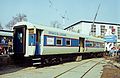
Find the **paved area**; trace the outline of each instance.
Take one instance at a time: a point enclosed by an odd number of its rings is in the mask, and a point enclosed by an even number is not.
[[[78,62],[74,62],[66,63],[58,65],[46,67],[41,68],[33,67],[26,67],[28,68],[12,66],[7,68],[7,69],[4,70],[4,67],[1,71],[0,69],[0,78],[100,78],[102,74],[103,66],[106,65],[106,61],[102,58],[96,58],[98,59],[93,59],[83,60]]]

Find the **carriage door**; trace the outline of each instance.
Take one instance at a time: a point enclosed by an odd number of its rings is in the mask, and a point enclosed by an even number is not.
[[[14,28],[14,32],[13,45],[13,49],[15,53],[15,54],[19,54],[24,55],[26,51],[26,27],[24,26],[19,26],[21,27],[16,27]]]
[[[85,38],[83,38],[79,37],[79,52],[84,52],[84,42]]]
[[[41,38],[42,30],[36,29],[36,44],[35,55],[40,55],[41,53]]]

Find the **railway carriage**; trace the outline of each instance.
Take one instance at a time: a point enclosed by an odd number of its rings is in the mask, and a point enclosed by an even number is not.
[[[12,43],[13,35],[13,31],[7,30],[0,30],[0,55],[5,54],[9,53],[7,52],[9,51],[10,53],[10,49],[12,49]],[[11,43],[11,44],[8,43],[12,42]],[[11,45],[11,46],[10,47],[10,45]]]
[[[77,59],[77,57],[79,57],[85,54],[87,54],[87,56],[91,55],[93,53],[103,53],[104,51],[104,40],[102,39],[92,37],[83,35],[84,34],[73,33],[75,32],[70,32],[63,30],[55,28],[43,26],[41,25],[37,25],[26,22],[18,22],[14,27],[14,31],[13,46],[14,54],[15,56],[32,57],[41,57],[42,62],[46,63],[46,62],[50,61],[49,62],[57,60],[57,61],[61,61],[67,58],[68,59]]]

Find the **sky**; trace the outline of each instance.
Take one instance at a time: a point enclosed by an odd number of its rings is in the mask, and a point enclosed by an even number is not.
[[[22,14],[26,14],[27,16],[28,22],[34,23],[35,24],[39,24],[46,25],[50,26],[52,22],[57,21],[64,26],[63,27],[63,28],[67,27],[77,22],[82,21],[93,21],[94,18],[99,4],[101,4],[100,9],[99,9],[97,17],[95,21],[100,22],[98,21],[102,22],[115,23],[119,23],[120,25],[120,0],[0,0],[0,23],[1,23],[3,27],[11,20],[12,20],[13,16],[15,16],[20,13]],[[63,16],[65,17],[64,19],[62,18]]]

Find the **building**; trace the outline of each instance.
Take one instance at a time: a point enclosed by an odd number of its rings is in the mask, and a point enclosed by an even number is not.
[[[116,46],[119,47],[120,47],[120,24],[111,23],[99,22],[94,22],[94,26],[92,21],[80,21],[76,23],[69,26],[64,29],[65,30],[75,32],[82,34],[93,36],[103,38],[107,36],[110,36],[115,35],[117,39],[117,40],[116,44],[115,42],[107,42],[106,45],[108,46],[113,45],[111,47],[118,45]]]

